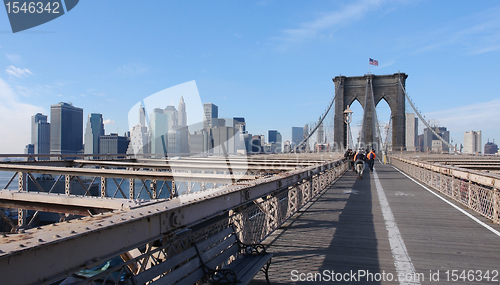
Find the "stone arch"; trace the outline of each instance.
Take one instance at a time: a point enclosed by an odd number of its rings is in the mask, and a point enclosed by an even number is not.
[[[367,115],[363,122],[364,128],[363,136],[365,145],[369,146],[374,143],[374,128],[373,107],[371,103],[372,97],[376,107],[382,99],[386,101],[390,107],[393,130],[392,133],[392,150],[403,150],[405,146],[405,96],[399,81],[405,86],[407,75],[403,73],[396,73],[392,75],[384,75],[376,76],[372,74],[368,74],[363,76],[353,77],[338,76],[333,79],[336,91],[335,98],[334,135],[334,141],[336,150],[341,151],[345,149],[347,138],[347,126],[344,121],[343,112],[354,100],[358,100],[363,108]],[[365,101],[371,104],[365,105]]]

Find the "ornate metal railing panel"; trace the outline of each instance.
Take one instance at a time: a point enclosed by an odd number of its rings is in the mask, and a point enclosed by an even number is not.
[[[169,200],[152,202],[136,208],[123,209],[34,229],[28,229],[17,234],[10,234],[3,237],[5,247],[0,252],[0,272],[9,268],[9,273],[3,274],[4,281],[8,282],[28,284],[50,284],[76,274],[83,279],[85,271],[100,266],[99,273],[82,280],[82,284],[126,284],[131,277],[144,272],[148,272],[145,284],[156,280],[166,273],[159,271],[162,262],[188,248],[194,243],[230,226],[234,226],[242,242],[247,243],[256,243],[262,241],[307,203],[323,191],[346,171],[347,163],[343,160],[326,161],[272,176],[250,181],[240,182],[208,191],[180,196]],[[33,268],[29,276],[17,275],[27,267]],[[48,270],[36,269],[42,260],[46,261]],[[105,262],[115,259],[123,260],[119,264],[113,265]]]
[[[390,163],[394,166],[415,179],[433,188],[456,201],[464,205],[497,224],[500,224],[500,179],[496,176],[465,169],[448,166],[429,163],[396,156],[390,156]]]

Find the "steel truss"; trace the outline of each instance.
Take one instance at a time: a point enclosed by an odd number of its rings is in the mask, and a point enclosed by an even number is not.
[[[238,183],[205,191],[152,202],[135,208],[115,210],[97,215],[62,222],[47,226],[26,230],[18,234],[7,234],[0,238],[2,245],[0,252],[0,272],[6,284],[50,284],[82,270],[97,266],[119,255],[125,263],[108,269],[82,283],[90,284],[119,284],[121,279],[128,279],[133,275],[142,277],[145,285],[165,274],[161,269],[161,263],[176,253],[182,252],[194,242],[234,224],[242,241],[249,243],[259,242],[275,230],[302,207],[347,170],[347,163],[343,160],[325,162],[265,178]],[[30,268],[30,274],[24,274],[26,268]]]

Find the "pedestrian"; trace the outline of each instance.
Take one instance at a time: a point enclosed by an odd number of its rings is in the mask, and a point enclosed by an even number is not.
[[[362,174],[363,176],[364,165],[365,167],[364,162],[366,158],[363,152],[365,152],[361,149],[360,149],[354,158],[355,163],[357,172],[358,174],[358,179],[363,179]]]
[[[355,157],[357,153],[356,151],[352,150],[351,151],[350,157],[351,169],[354,171],[356,171],[355,163],[354,160],[355,162]]]
[[[368,165],[371,172],[373,172],[374,164],[374,160],[376,157],[376,155],[374,149],[370,149],[372,150],[368,153],[367,158]]]

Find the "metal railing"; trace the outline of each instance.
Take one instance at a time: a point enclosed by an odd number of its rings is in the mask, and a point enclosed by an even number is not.
[[[470,170],[454,167],[413,160],[396,156],[390,156],[390,164],[419,181],[433,188],[454,200],[464,205],[495,223],[500,225],[500,179],[492,175],[489,175]]]
[[[74,274],[84,275],[84,270],[101,266],[109,260],[123,260],[119,263],[100,270],[98,274],[81,279],[82,284],[126,284],[135,275],[149,276],[142,284],[150,283],[165,274],[161,269],[161,263],[190,247],[193,243],[203,239],[230,226],[234,226],[242,242],[247,243],[256,243],[262,241],[313,198],[324,190],[347,170],[347,165],[344,159],[319,162],[314,165],[251,181],[239,182],[201,196],[189,195],[128,210],[121,210],[24,231],[18,234],[4,237],[9,240],[0,254],[0,273],[9,260],[16,260],[15,265],[10,263],[8,272],[3,272],[5,282],[29,284],[52,284]],[[48,261],[52,264],[42,271],[36,264]],[[15,274],[22,272],[26,266],[33,268],[30,275]],[[37,244],[27,243],[24,239],[25,234],[38,242]],[[41,252],[45,246],[50,247],[49,255],[43,256]]]

